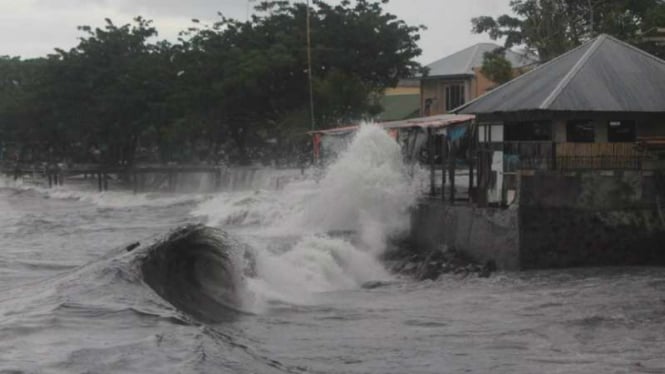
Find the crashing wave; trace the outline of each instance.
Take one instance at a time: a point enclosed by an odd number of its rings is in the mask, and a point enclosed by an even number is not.
[[[241,244],[235,241],[221,230],[197,224],[185,226],[175,230],[162,239],[144,248],[139,247],[135,249],[128,247],[128,250],[136,251],[143,279],[157,294],[180,310],[206,322],[224,322],[242,310],[243,303],[244,275],[252,269],[251,262]]]

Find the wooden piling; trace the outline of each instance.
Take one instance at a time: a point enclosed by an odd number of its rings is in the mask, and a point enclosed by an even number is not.
[[[449,155],[449,168],[450,190],[450,197],[449,195],[451,206],[455,201],[455,180],[456,176],[455,175],[456,149],[455,144],[451,142],[450,146]]]
[[[427,142],[428,148],[428,159],[430,166],[430,194],[432,197],[436,196],[435,175],[435,145],[433,133],[432,128],[427,128],[427,132],[428,138]]]
[[[442,137],[441,147],[442,153],[441,164],[442,178],[441,195],[441,199],[445,202],[445,193],[446,179],[447,165],[449,156],[448,141],[446,137]]]
[[[474,177],[474,165],[477,155],[476,151],[477,147],[477,143],[478,137],[476,131],[476,126],[475,124],[469,127],[469,157],[468,161],[469,165],[469,175],[468,198],[470,203],[475,202]]]

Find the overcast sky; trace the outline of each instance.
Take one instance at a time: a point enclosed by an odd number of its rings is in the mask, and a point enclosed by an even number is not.
[[[77,44],[77,38],[81,35],[76,26],[81,25],[102,26],[105,18],[110,18],[117,24],[128,23],[136,14],[153,20],[162,38],[174,40],[179,31],[191,25],[191,18],[197,18],[206,21],[215,21],[218,11],[229,17],[243,19],[247,18],[247,0],[0,0],[0,55],[21,56],[25,58],[43,56],[52,52],[55,47],[69,49]],[[419,61],[426,64],[478,42],[490,41],[486,35],[472,35],[470,18],[481,15],[496,15],[509,13],[509,0],[392,0],[384,8],[412,25],[424,24],[429,29],[421,33],[420,45],[424,52]],[[330,0],[331,4],[340,0]]]

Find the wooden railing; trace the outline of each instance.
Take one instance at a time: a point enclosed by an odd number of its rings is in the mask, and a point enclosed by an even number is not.
[[[519,170],[556,170],[605,169],[641,169],[641,163],[645,156],[645,150],[633,143],[564,143],[542,142],[503,142],[504,158],[504,170],[508,172]]]
[[[645,155],[643,151],[633,143],[561,143],[556,145],[557,169],[640,169],[641,162]]]

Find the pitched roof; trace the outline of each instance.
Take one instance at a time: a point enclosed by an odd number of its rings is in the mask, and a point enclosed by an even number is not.
[[[561,111],[646,112],[665,112],[665,61],[660,59],[624,42],[604,34],[580,46],[456,109],[457,113],[489,113],[540,110]]]
[[[429,71],[428,77],[474,75],[473,68],[482,67],[485,52],[492,52],[501,46],[491,43],[479,43],[436,61],[428,65]],[[537,62],[535,59],[527,55],[520,54],[510,50],[505,50],[505,58],[511,63],[513,67],[521,67],[533,64]]]

